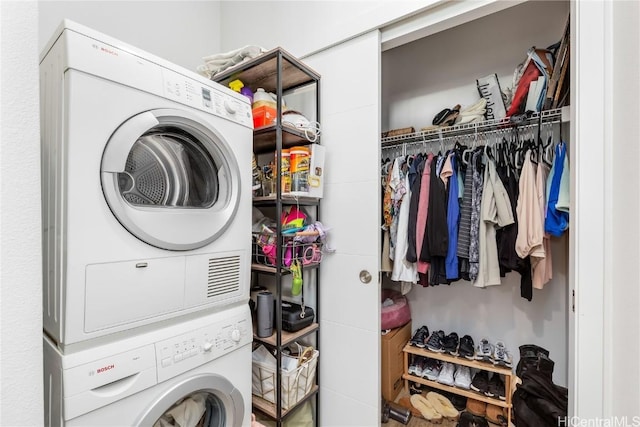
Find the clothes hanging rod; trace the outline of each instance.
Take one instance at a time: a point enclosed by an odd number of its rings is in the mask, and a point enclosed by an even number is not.
[[[446,145],[450,144],[450,140],[454,140],[462,139],[474,136],[474,133],[467,132],[447,135],[441,137],[432,138],[418,139],[407,141],[395,142],[382,146],[381,149],[386,152],[401,147],[423,146],[427,144],[431,144],[443,142]],[[513,127],[498,128],[477,133],[485,141],[487,135],[492,135],[496,133],[509,132],[516,127],[512,126]],[[539,123],[518,124],[517,129],[520,131],[524,131],[529,129],[538,127]],[[551,125],[559,123],[563,121],[559,119],[551,121],[543,121],[541,125]],[[478,145],[484,145],[484,142],[478,141]]]
[[[513,128],[518,128],[536,126],[539,124],[548,124],[568,121],[564,118],[568,116],[568,107],[542,111],[541,113],[534,113],[529,116],[514,120],[514,117],[486,121],[474,123],[455,125],[438,129],[429,130],[382,138],[381,143],[383,149],[388,148],[406,143],[421,142],[430,142],[437,141],[441,138],[448,138],[456,136],[470,135],[476,133],[486,133],[494,131],[505,130]]]

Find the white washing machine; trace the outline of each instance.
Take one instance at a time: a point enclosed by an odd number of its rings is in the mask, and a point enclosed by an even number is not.
[[[249,99],[187,70],[76,23],[65,21],[43,52],[40,65],[43,202],[43,290],[44,330],[61,347],[202,310],[213,310],[248,302],[250,266],[252,121]]]
[[[167,421],[172,414],[176,420],[182,416],[189,417],[181,425],[195,425],[202,419],[210,420],[207,426],[233,427],[250,425],[251,403],[251,350],[252,332],[250,312],[246,304],[196,319],[78,352],[62,354],[54,343],[45,335],[44,352],[45,426],[154,426],[161,417]]]

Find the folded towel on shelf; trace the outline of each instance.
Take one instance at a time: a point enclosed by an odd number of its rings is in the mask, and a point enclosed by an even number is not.
[[[254,58],[267,51],[260,46],[248,45],[225,53],[221,53],[207,56],[202,58],[205,64],[197,67],[197,71],[202,75],[208,78],[210,78],[223,71],[246,60]]]

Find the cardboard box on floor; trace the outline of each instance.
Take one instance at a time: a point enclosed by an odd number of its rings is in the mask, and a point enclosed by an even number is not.
[[[403,387],[402,375],[404,370],[403,363],[403,348],[411,338],[411,321],[402,327],[394,329],[381,337],[381,382],[382,396],[389,401],[394,401],[397,396]]]

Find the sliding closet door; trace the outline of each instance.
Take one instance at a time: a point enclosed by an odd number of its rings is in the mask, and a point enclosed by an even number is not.
[[[336,249],[335,253],[325,257],[322,264],[320,286],[320,426],[371,426],[379,424],[380,404],[380,314],[379,257],[380,193],[378,180],[380,120],[380,44],[378,31],[374,31],[305,58],[304,62],[321,74],[321,142],[326,148],[326,185],[321,211],[322,222],[330,228],[330,244]]]

